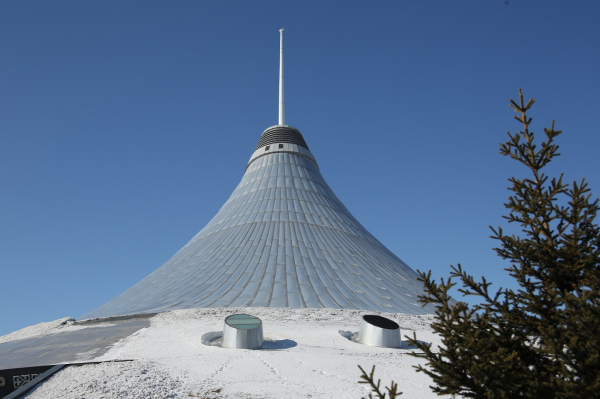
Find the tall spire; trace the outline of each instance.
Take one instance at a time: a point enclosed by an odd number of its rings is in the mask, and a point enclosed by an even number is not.
[[[279,120],[278,125],[285,125],[284,101],[284,89],[283,76],[284,78],[283,69],[283,28],[279,30],[280,34],[280,62],[279,85]]]

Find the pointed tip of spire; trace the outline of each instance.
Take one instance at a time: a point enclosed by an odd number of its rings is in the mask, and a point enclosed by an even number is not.
[[[284,99],[283,64],[283,28],[279,29],[280,35],[280,62],[279,85],[279,118],[278,125],[285,125]]]

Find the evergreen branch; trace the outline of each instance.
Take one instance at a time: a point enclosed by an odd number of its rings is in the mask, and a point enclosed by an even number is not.
[[[375,384],[375,379],[374,374],[375,370],[375,366],[373,366],[370,374],[367,374],[365,370],[359,365],[358,366],[362,373],[363,374],[359,377],[363,380],[357,382],[361,384],[369,384],[373,393],[375,393],[377,398],[384,399],[386,398],[386,393],[382,393],[380,388],[381,382],[379,378]],[[385,387],[390,399],[394,399],[403,394],[398,391],[398,384],[393,381],[391,381],[390,387]],[[368,398],[372,399],[373,397],[371,392]]]

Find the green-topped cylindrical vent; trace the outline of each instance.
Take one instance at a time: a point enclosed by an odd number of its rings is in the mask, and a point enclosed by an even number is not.
[[[229,316],[225,319],[223,332],[222,347],[226,348],[245,349],[256,349],[262,346],[264,341],[263,338],[262,322],[259,318],[246,314],[235,314]]]

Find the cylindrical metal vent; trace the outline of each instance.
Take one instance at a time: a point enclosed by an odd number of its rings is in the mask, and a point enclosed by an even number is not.
[[[225,348],[254,349],[261,347],[264,341],[263,336],[262,322],[259,318],[246,314],[236,314],[228,316],[225,320],[224,325],[222,342],[221,346]]]
[[[400,348],[401,344],[400,329],[397,323],[384,317],[376,315],[365,315],[362,319],[358,337],[358,341],[364,344],[373,346],[393,348]]]

